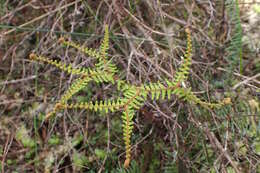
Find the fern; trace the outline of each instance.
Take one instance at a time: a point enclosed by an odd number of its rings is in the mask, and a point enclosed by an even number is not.
[[[87,54],[96,58],[98,62],[96,64],[94,69],[90,68],[74,68],[71,64],[67,65],[64,64],[55,60],[50,60],[42,56],[38,56],[34,54],[29,55],[31,59],[53,65],[65,72],[76,75],[80,75],[81,77],[75,81],[56,103],[52,111],[46,115],[46,120],[57,113],[56,112],[62,109],[84,109],[94,111],[103,111],[107,113],[109,111],[113,112],[118,110],[122,111],[122,120],[123,138],[126,156],[125,155],[124,167],[128,169],[131,159],[131,138],[133,130],[133,119],[136,110],[139,110],[144,104],[148,96],[153,100],[166,99],[170,99],[171,95],[175,95],[181,99],[192,104],[198,104],[206,108],[218,108],[226,104],[230,104],[230,100],[228,99],[218,103],[210,103],[200,100],[191,90],[191,88],[182,88],[180,84],[187,80],[189,74],[191,63],[192,50],[191,33],[189,29],[186,29],[187,39],[186,54],[185,52],[183,63],[177,71],[174,80],[163,79],[164,81],[153,82],[142,84],[139,86],[129,84],[124,80],[118,80],[114,75],[117,71],[115,66],[108,58],[107,52],[109,48],[109,37],[108,26],[106,26],[104,38],[101,44],[99,51],[92,49],[82,47],[74,43],[65,41],[65,39],[60,39],[60,42],[66,45],[71,46]],[[105,82],[116,84],[118,90],[122,92],[122,96],[113,100],[107,100],[73,103],[68,103],[69,100],[77,93],[87,86],[90,81],[98,83]]]
[[[230,71],[232,72],[236,66],[237,67],[239,64],[239,70],[241,74],[242,72],[243,65],[242,58],[242,30],[240,16],[240,12],[238,4],[238,0],[227,0],[226,3],[227,10],[229,17],[231,21],[231,25],[235,27],[231,30],[231,32],[232,36],[228,47],[227,48],[228,56],[227,58],[230,63]]]

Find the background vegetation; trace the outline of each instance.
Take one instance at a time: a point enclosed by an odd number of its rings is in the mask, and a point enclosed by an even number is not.
[[[52,1],[0,0],[0,168],[1,172],[149,172],[259,172],[260,155],[259,118],[260,59],[259,55],[260,39],[260,3],[255,0],[222,0],[212,1],[182,0],[172,1],[166,0],[156,1],[104,0],[96,1],[70,0]],[[132,142],[132,161],[129,169],[123,169],[125,153],[122,131],[121,113],[97,113],[90,111],[73,109],[58,112],[52,121],[42,121],[77,76],[67,74],[49,65],[33,62],[28,56],[32,52],[78,67],[95,67],[94,59],[70,47],[59,44],[58,39],[62,36],[81,45],[93,48],[98,48],[103,37],[105,24],[109,25],[110,44],[108,52],[110,60],[119,68],[118,78],[136,85],[168,79],[173,79],[176,71],[182,62],[186,48],[186,39],[185,28],[190,27],[192,42],[192,63],[188,81],[181,84],[185,88],[191,87],[193,92],[200,98],[209,102],[217,102],[229,97],[232,104],[219,109],[206,110],[197,105],[192,105],[174,96],[167,100],[154,101],[150,97],[135,115]],[[71,99],[76,102],[101,100],[116,97],[120,94],[111,84],[102,84],[90,83],[85,89]]]

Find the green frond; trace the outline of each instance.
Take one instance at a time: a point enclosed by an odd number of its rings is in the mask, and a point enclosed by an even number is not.
[[[107,53],[109,46],[109,32],[108,25],[105,25],[105,29],[104,38],[100,47],[100,52],[101,56],[105,61],[107,57]]]
[[[85,75],[87,71],[87,69],[83,68],[73,68],[71,64],[67,65],[62,63],[63,62],[59,62],[56,60],[51,60],[47,58],[42,56],[38,56],[32,53],[32,54],[29,55],[30,59],[37,61],[42,62],[53,65],[61,70],[70,74],[79,75]]]
[[[231,39],[229,44],[226,50],[228,54],[227,59],[230,64],[230,69],[231,73],[239,64],[240,73],[242,73],[243,64],[242,59],[242,29],[240,16],[240,12],[238,2],[238,0],[227,0],[226,2],[227,12],[231,22],[230,25],[235,27],[231,28]]]
[[[99,101],[91,102],[93,101],[88,102],[84,102],[76,103],[66,104],[62,105],[63,108],[72,109],[83,109],[95,111],[105,111],[105,113],[108,113],[108,111],[114,112],[114,111],[122,109],[125,103],[125,100],[120,98],[116,100],[109,100]]]
[[[133,130],[133,124],[134,110],[128,107],[125,107],[124,111],[122,115],[122,117],[123,137],[125,145],[126,156],[124,164],[125,169],[126,168],[128,168],[130,163],[131,157],[131,137]]]
[[[203,101],[196,96],[191,90],[191,88],[186,89],[184,88],[176,88],[173,93],[185,101],[187,101],[192,104],[198,104],[207,109],[212,108],[219,108],[225,105],[230,104],[231,104],[231,102],[230,98],[227,98],[220,102],[216,103],[211,103]]]
[[[187,39],[186,52],[184,58],[184,62],[181,66],[176,73],[174,81],[174,85],[178,85],[183,82],[188,78],[188,75],[190,70],[191,60],[192,52],[192,48],[191,33],[189,29],[187,27],[186,31]]]
[[[109,82],[114,83],[114,80],[112,75],[110,74],[103,73],[99,71],[89,70],[88,75],[89,76],[83,76],[83,77],[78,79],[70,86],[68,90],[66,90],[66,91],[61,98],[56,104],[66,105],[67,101],[74,95],[78,92],[85,88],[90,81],[93,80],[98,83],[101,82]],[[53,115],[57,112],[57,108],[56,110],[54,110],[46,116],[46,119]]]
[[[100,59],[101,57],[101,56],[100,52],[94,49],[90,48],[84,47],[75,43],[71,41],[66,41],[62,36],[59,40],[59,42],[67,46],[73,47],[74,48],[90,56],[91,57],[95,57],[93,58]]]
[[[166,83],[166,85],[161,82],[152,83],[144,84],[139,87],[141,91],[140,92],[142,97],[146,100],[147,95],[150,95],[152,100],[165,99],[166,99],[166,95],[168,100],[172,96],[170,95],[175,94],[174,91],[181,86],[177,85],[176,85],[175,81],[169,81],[168,79],[164,79]]]
[[[111,60],[108,60],[108,56],[109,42],[109,32],[108,25],[105,25],[105,31],[103,40],[100,46],[100,52],[99,50],[100,55],[98,59],[98,63],[95,65],[97,69],[103,70],[108,72],[112,74],[113,72],[113,74],[117,72],[117,67],[113,64]]]
[[[107,51],[109,47],[109,32],[108,27],[106,24],[104,38],[100,47],[100,51],[93,49],[81,46],[75,43],[70,41],[66,41],[63,37],[59,39],[59,42],[67,46],[71,46],[71,47],[75,48],[80,51],[87,54],[88,55],[97,59],[98,61],[98,63],[96,65],[97,69],[102,70],[103,68],[106,72],[107,71],[112,74],[113,73],[115,73],[117,68],[116,67],[112,62],[107,60]]]
[[[68,74],[81,75],[87,77],[94,80],[97,83],[105,81],[106,82],[111,81],[109,82],[114,82],[113,75],[114,74],[103,72],[105,71],[98,70],[94,70],[90,68],[73,68],[71,64],[67,65],[57,61],[58,60],[50,60],[47,58],[42,56],[38,56],[34,54],[30,54],[30,59],[35,60],[49,64],[53,65],[58,68],[65,72],[70,73]]]
[[[105,72],[101,70],[95,70],[88,68],[73,68],[71,64],[67,65],[57,61],[58,60],[51,60],[47,58],[42,56],[38,56],[32,53],[31,55],[30,53],[30,59],[35,60],[49,64],[53,65],[61,70],[70,74],[78,75],[82,75],[91,79],[98,83],[103,82],[110,82],[114,83],[113,74],[114,73]]]

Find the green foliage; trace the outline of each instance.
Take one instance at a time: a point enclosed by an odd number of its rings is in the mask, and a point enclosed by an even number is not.
[[[24,147],[29,148],[34,148],[36,145],[35,141],[29,136],[28,131],[24,125],[20,125],[22,126],[17,130],[16,135],[16,139],[21,142],[24,146]]]
[[[176,151],[172,152],[170,152],[166,150],[164,151],[164,155],[168,158],[166,159],[170,161],[167,162],[163,164],[165,164],[163,168],[164,172],[165,173],[177,173],[178,171],[176,160],[177,160],[177,153]]]
[[[133,160],[130,165],[128,169],[118,168],[116,170],[112,170],[111,173],[141,173],[141,169],[137,162]]]
[[[76,146],[83,141],[84,137],[82,135],[79,135],[75,136],[72,140],[72,145],[73,147]]]
[[[77,168],[79,169],[85,166],[86,164],[87,166],[88,161],[87,157],[82,154],[83,153],[79,153],[76,151],[75,150],[72,156],[72,162],[75,167],[79,167]]]
[[[57,145],[61,142],[59,137],[55,135],[51,136],[52,137],[48,140],[48,144],[51,145]]]
[[[104,159],[105,158],[107,154],[106,151],[105,151],[101,149],[97,149],[96,147],[95,152],[96,156],[100,159]]]
[[[254,11],[259,14],[260,14],[260,5],[256,4],[253,6]]]
[[[183,63],[177,71],[174,80],[165,79],[162,82],[146,83],[139,86],[129,84],[123,80],[115,80],[114,75],[117,71],[117,70],[113,63],[107,57],[107,52],[109,49],[109,35],[108,26],[106,26],[104,38],[100,47],[99,51],[87,48],[84,48],[74,43],[68,42],[63,39],[59,41],[66,45],[71,46],[91,56],[95,57],[98,61],[94,69],[88,68],[79,68],[75,69],[72,65],[64,65],[60,62],[49,60],[47,58],[33,54],[29,55],[31,59],[51,64],[68,73],[81,76],[81,78],[77,79],[54,106],[53,111],[46,115],[46,120],[56,113],[58,111],[62,109],[73,109],[77,108],[95,111],[103,111],[107,113],[109,111],[113,112],[117,110],[122,111],[122,119],[123,139],[125,146],[126,158],[124,164],[124,168],[129,168],[131,159],[131,138],[133,130],[133,120],[136,110],[139,110],[146,100],[149,95],[152,100],[166,99],[166,95],[169,100],[173,94],[183,100],[193,104],[198,104],[206,108],[213,108],[222,106],[231,102],[227,99],[219,103],[208,103],[201,100],[191,91],[191,88],[183,88],[182,84],[187,80],[191,64],[192,48],[191,33],[189,29],[186,29],[187,41],[186,52],[184,56]],[[97,83],[105,82],[117,85],[118,90],[122,93],[122,97],[107,100],[72,103],[68,103],[69,99],[78,92],[85,88],[90,81]]]
[[[241,74],[242,72],[243,65],[242,62],[242,30],[240,16],[240,12],[238,4],[238,0],[227,0],[226,2],[227,12],[231,22],[232,27],[233,25],[231,32],[231,39],[229,44],[227,48],[228,55],[227,59],[229,63],[230,61],[230,69],[231,73],[239,64],[239,70]]]

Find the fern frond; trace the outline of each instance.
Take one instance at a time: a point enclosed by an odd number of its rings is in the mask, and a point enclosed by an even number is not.
[[[30,53],[30,59],[35,60],[49,64],[53,65],[58,68],[65,72],[70,73],[68,74],[81,75],[85,77],[98,83],[103,82],[109,82],[114,83],[113,73],[105,72],[101,70],[94,70],[90,68],[73,68],[71,64],[67,65],[62,63],[55,60],[51,60],[47,58],[42,56],[38,56],[32,53],[31,55]]]
[[[31,59],[37,61],[42,62],[53,65],[61,70],[70,74],[79,75],[85,75],[88,70],[84,68],[73,68],[71,64],[67,65],[62,63],[62,62],[55,60],[51,60],[45,57],[41,56],[37,56],[36,54],[32,53],[29,55],[30,60]]]
[[[124,80],[118,79],[116,83],[117,87],[117,91],[118,90],[124,91],[125,87],[126,85],[127,87],[127,82]]]
[[[130,163],[131,157],[131,137],[133,129],[133,124],[134,110],[126,106],[122,115],[122,117],[123,137],[125,145],[126,156],[124,164],[125,169],[126,168],[128,168]]]
[[[105,113],[108,113],[108,111],[114,112],[114,111],[122,109],[125,104],[125,100],[120,98],[116,100],[109,100],[99,101],[91,102],[93,101],[87,102],[74,103],[68,104],[64,104],[63,103],[62,108],[73,109],[83,109],[95,111],[105,111]]]
[[[126,85],[125,88],[125,90],[123,94],[124,98],[124,108],[122,116],[123,124],[122,122],[123,130],[123,137],[125,145],[126,156],[124,164],[125,169],[126,168],[128,168],[131,160],[131,137],[133,129],[133,123],[134,109],[139,109],[143,104],[147,95],[147,93],[144,89],[142,93],[142,91],[140,87]]]
[[[192,48],[191,33],[189,29],[187,27],[186,31],[187,39],[186,52],[184,58],[184,62],[178,70],[175,76],[174,83],[174,85],[178,85],[186,80],[188,76],[190,70],[191,60],[192,52]]]
[[[179,86],[175,86],[175,82],[174,81],[170,81],[166,79],[165,80],[168,86],[166,86],[159,82],[155,83],[151,83],[145,84],[140,87],[140,96],[135,96],[135,98],[139,98],[141,95],[143,99],[142,101],[145,101],[148,94],[151,95],[151,99],[153,100],[157,100],[160,98],[165,100],[166,94],[169,100],[171,96],[173,94],[174,94],[185,101],[189,101],[187,102],[198,104],[206,108],[218,108],[224,105],[229,104],[231,103],[230,98],[227,98],[220,102],[216,103],[210,103],[203,101],[196,96],[191,90],[191,88],[185,89],[187,88],[182,88]],[[133,92],[132,90],[132,95],[129,96],[134,96]],[[138,88],[135,89],[138,90]]]
[[[178,97],[183,99],[184,101],[188,101],[189,103],[198,104],[205,108],[209,109],[210,108],[219,108],[225,105],[230,104],[231,104],[231,100],[230,98],[226,98],[222,101],[217,103],[211,103],[203,101],[196,96],[191,90],[191,88],[186,89],[184,88],[178,88],[176,89],[175,89],[173,93],[178,96]]]
[[[97,59],[100,59],[101,57],[101,56],[100,52],[94,49],[90,48],[84,47],[71,41],[66,41],[64,37],[61,37],[59,40],[60,43],[65,45],[68,46],[72,47],[88,55]]]
[[[166,85],[161,82],[151,83],[143,84],[139,87],[141,90],[142,95],[146,101],[147,94],[148,95],[150,95],[152,100],[165,99],[167,95],[168,100],[169,98],[170,100],[171,95],[175,93],[173,92],[178,88],[180,87],[179,84],[176,84],[176,81],[169,81],[168,79],[164,79],[166,83]]]
[[[231,39],[229,45],[226,50],[227,50],[228,54],[227,60],[230,62],[230,69],[231,73],[239,64],[239,70],[241,74],[242,72],[243,65],[242,58],[242,29],[240,17],[240,12],[238,2],[238,0],[227,0],[226,3],[227,10],[229,17],[231,21],[231,25],[232,25],[235,27],[231,29]]]
[[[108,25],[105,25],[105,31],[103,40],[100,46],[100,56],[98,60],[98,63],[94,66],[96,66],[96,68],[101,70],[102,69],[109,72],[110,73],[115,73],[117,71],[117,67],[111,62],[111,59],[109,62],[108,58],[108,54],[107,52],[109,48],[109,32]]]
[[[89,81],[94,80],[95,82],[110,81],[110,82],[114,81],[111,75],[107,74],[104,74],[100,73],[99,75],[92,75],[92,80],[90,77],[91,76],[83,76],[83,78],[78,79],[74,82],[73,83],[56,104],[54,109],[51,113],[47,114],[45,118],[46,120],[48,119],[58,111],[62,106],[62,105],[66,105],[67,101],[74,95],[78,92],[85,88],[89,82]]]
[[[108,25],[105,25],[105,29],[104,38],[100,47],[100,53],[103,61],[106,61],[108,48],[109,48],[109,32]]]
[[[135,98],[139,98],[141,95],[143,103],[146,99],[147,95],[151,95],[151,99],[153,100],[157,100],[160,98],[164,100],[167,94],[168,99],[170,99],[171,95],[174,94],[185,101],[192,103],[198,104],[206,108],[218,108],[224,105],[228,104],[232,103],[231,102],[230,98],[227,98],[220,102],[216,103],[210,103],[203,101],[196,96],[191,90],[191,88],[186,89],[179,86],[175,86],[175,82],[165,79],[167,86],[166,86],[159,82],[155,83],[152,83],[144,84],[141,86],[136,88],[135,90],[141,89],[140,90],[140,96],[135,96]],[[134,91],[133,90],[131,95],[130,93],[130,97],[134,95]]]

